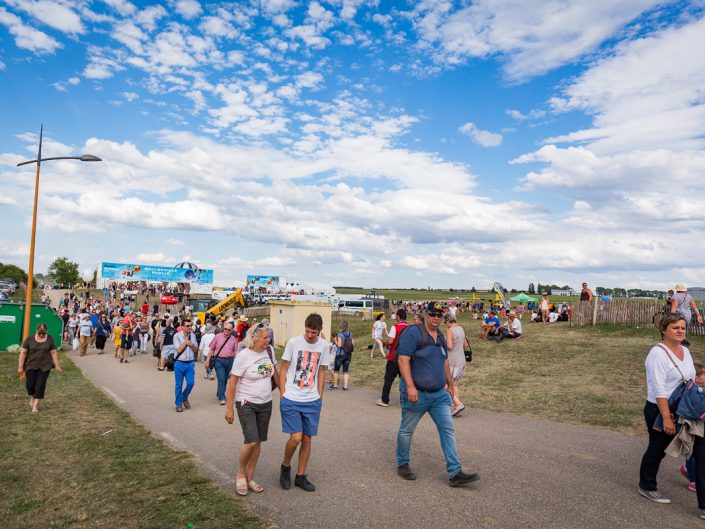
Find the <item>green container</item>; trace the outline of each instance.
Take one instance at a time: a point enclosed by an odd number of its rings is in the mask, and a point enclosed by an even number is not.
[[[10,345],[22,343],[22,335],[25,303],[2,303],[0,306],[0,351],[5,351]],[[31,311],[30,332],[34,332],[34,328],[40,323],[45,323],[48,329],[48,333],[53,337],[58,349],[61,349],[63,332],[63,320],[49,307],[40,303],[32,304]]]

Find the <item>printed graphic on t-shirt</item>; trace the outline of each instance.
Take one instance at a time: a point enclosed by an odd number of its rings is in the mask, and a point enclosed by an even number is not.
[[[293,384],[302,389],[311,388],[315,386],[316,378],[316,374],[318,367],[321,353],[318,351],[310,351],[305,349],[298,351],[297,356],[296,369]]]
[[[266,377],[270,377],[273,372],[273,365],[270,361],[266,361],[261,363],[257,366],[257,372],[259,376]]]

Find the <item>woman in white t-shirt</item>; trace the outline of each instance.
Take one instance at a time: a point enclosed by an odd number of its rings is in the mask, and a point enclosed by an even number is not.
[[[239,467],[236,478],[236,491],[238,495],[245,496],[249,490],[262,493],[263,487],[253,480],[262,442],[267,440],[268,429],[272,411],[272,377],[276,375],[276,361],[273,350],[269,344],[269,327],[261,323],[248,329],[245,339],[246,348],[236,355],[230,375],[226,396],[226,409],[225,420],[231,425],[234,421],[234,413],[233,406],[235,402],[239,420],[244,436],[244,443],[239,452]]]
[[[383,340],[383,334],[388,334],[385,319],[385,314],[383,313],[377,316],[376,320],[373,325],[372,332],[373,343],[370,353],[371,358],[375,357],[374,356],[375,348],[379,348],[382,358],[386,358],[386,354],[382,338]]]
[[[649,440],[647,448],[641,461],[639,487],[638,492],[643,496],[657,503],[670,503],[669,499],[664,496],[658,491],[656,478],[661,461],[665,455],[665,450],[676,434],[676,426],[668,405],[668,399],[676,388],[685,380],[692,380],[696,374],[690,351],[680,343],[685,338],[686,322],[682,315],[664,317],[659,325],[662,337],[661,341],[651,348],[645,362],[647,390],[647,398],[644,409],[644,414]],[[705,443],[705,439],[697,437],[694,452],[696,458],[702,450],[701,443]],[[663,430],[654,430],[654,424],[660,415],[663,421]],[[703,498],[701,509],[705,509],[705,495],[697,494]],[[705,483],[705,464],[703,468],[702,483]]]

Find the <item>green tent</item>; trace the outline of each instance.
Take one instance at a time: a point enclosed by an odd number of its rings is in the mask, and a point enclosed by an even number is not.
[[[519,294],[513,297],[509,298],[511,302],[527,302],[531,301],[535,302],[539,300],[530,296],[529,296],[522,292],[522,293]]]

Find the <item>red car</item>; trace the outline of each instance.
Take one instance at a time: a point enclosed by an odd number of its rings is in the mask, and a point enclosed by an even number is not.
[[[160,303],[164,305],[178,304],[179,302],[177,297],[173,295],[164,295],[160,297]]]

